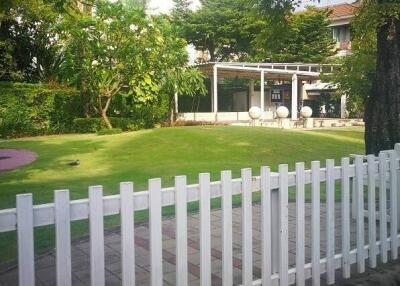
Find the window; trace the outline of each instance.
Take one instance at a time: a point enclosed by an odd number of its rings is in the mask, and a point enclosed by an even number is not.
[[[332,35],[334,40],[338,43],[340,42],[341,38],[341,28],[339,27],[333,27],[332,30]]]

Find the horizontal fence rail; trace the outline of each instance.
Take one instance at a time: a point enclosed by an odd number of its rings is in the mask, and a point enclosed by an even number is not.
[[[70,201],[69,190],[57,190],[54,194],[54,203],[33,206],[31,194],[17,195],[15,209],[0,210],[0,233],[17,230],[19,285],[34,285],[35,277],[34,239],[33,232],[35,227],[55,224],[56,258],[56,285],[71,286],[71,222],[89,219],[91,285],[105,285],[104,217],[119,214],[121,218],[121,251],[122,285],[135,285],[135,238],[134,211],[149,210],[150,285],[163,285],[163,273],[162,207],[175,205],[176,275],[176,285],[189,285],[188,274],[188,221],[187,202],[199,202],[200,285],[211,285],[213,273],[211,266],[211,198],[221,198],[221,234],[222,285],[233,285],[232,195],[241,195],[242,285],[305,285],[306,279],[312,279],[312,285],[320,285],[321,275],[326,273],[327,283],[333,285],[337,278],[337,270],[341,270],[343,278],[350,278],[352,264],[357,264],[357,272],[364,273],[366,266],[376,268],[378,259],[383,263],[388,262],[388,251],[391,259],[397,259],[399,242],[400,194],[400,143],[394,149],[380,152],[379,157],[356,155],[351,158],[343,158],[337,167],[334,160],[326,160],[324,169],[319,161],[312,161],[310,170],[306,170],[304,163],[296,163],[295,171],[289,172],[287,164],[280,164],[277,172],[271,172],[269,167],[261,167],[259,176],[252,176],[252,169],[242,169],[240,178],[232,179],[232,171],[222,171],[220,181],[211,182],[209,173],[201,173],[197,184],[187,185],[186,176],[176,176],[174,187],[162,188],[161,179],[150,179],[147,191],[135,192],[133,182],[120,183],[120,195],[104,196],[102,186],[89,186],[88,199]],[[261,192],[261,278],[254,281],[253,248],[253,222],[254,218],[252,196],[254,192]],[[296,251],[295,267],[289,265],[289,200],[291,192],[295,192]],[[309,184],[311,191],[311,218],[305,216],[306,190]],[[311,237],[311,262],[305,262],[305,244],[306,234]],[[352,248],[350,234],[355,223],[356,237],[355,248]],[[322,207],[325,211],[325,233],[321,232],[321,217]],[[311,233],[306,233],[304,222],[311,219]],[[335,207],[341,205],[340,220],[335,219]],[[340,235],[341,242],[339,254],[336,245],[337,235]],[[335,224],[341,223],[341,234],[335,233]],[[322,238],[324,242],[324,257],[321,258]]]

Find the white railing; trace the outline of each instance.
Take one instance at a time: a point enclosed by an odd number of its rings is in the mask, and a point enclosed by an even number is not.
[[[248,67],[251,68],[260,68],[269,69],[284,70],[314,72],[320,72],[331,73],[335,71],[341,67],[341,64],[330,64],[296,63],[260,63],[238,62],[214,62],[211,64],[215,64],[225,66],[240,67],[244,68]],[[210,63],[204,64],[206,65]],[[203,65],[198,65],[201,66]]]
[[[312,161],[310,170],[305,170],[305,163],[297,163],[295,172],[289,172],[286,164],[279,165],[279,171],[273,174],[268,167],[261,167],[260,176],[252,176],[252,169],[242,169],[240,178],[232,179],[231,171],[222,171],[220,181],[210,182],[210,173],[199,174],[199,184],[187,185],[185,176],[175,176],[175,187],[162,188],[160,179],[149,179],[148,191],[134,192],[133,182],[120,183],[120,195],[103,196],[102,186],[89,187],[89,198],[70,201],[68,189],[55,191],[54,203],[33,206],[31,194],[17,195],[17,208],[0,210],[0,232],[16,230],[18,241],[19,285],[33,285],[35,280],[34,238],[33,232],[35,226],[56,225],[56,272],[57,285],[71,285],[71,236],[70,225],[72,221],[89,219],[90,231],[90,257],[91,285],[105,285],[104,225],[103,220],[105,216],[121,214],[121,245],[122,285],[135,285],[134,212],[149,209],[151,285],[163,285],[162,238],[162,206],[175,205],[176,217],[176,285],[188,285],[187,202],[200,201],[200,285],[211,285],[211,256],[210,199],[222,198],[222,285],[233,285],[232,212],[232,196],[241,194],[242,226],[242,285],[304,285],[306,279],[311,278],[314,285],[319,285],[321,275],[326,272],[328,284],[335,284],[335,270],[342,269],[343,278],[350,278],[350,266],[356,263],[358,272],[364,272],[367,258],[371,267],[376,267],[378,254],[382,263],[388,262],[388,250],[392,259],[398,258],[399,235],[398,231],[400,182],[399,173],[400,144],[396,144],[395,149],[381,152],[378,158],[370,154],[364,163],[364,156],[355,156],[354,164],[350,164],[349,158],[342,158],[340,166],[335,166],[334,160],[326,160],[326,167],[321,169],[319,161]],[[261,192],[262,258],[261,279],[253,281],[252,206],[252,192]],[[289,268],[288,255],[288,244],[289,232],[288,221],[289,187],[296,187],[296,262],[294,268]],[[305,263],[305,187],[311,183],[312,223],[312,238],[311,263]],[[320,207],[321,181],[326,183],[326,257],[320,258]],[[335,252],[335,203],[336,181],[341,181],[341,253]],[[356,249],[350,249],[351,209],[355,212],[356,230]],[[364,223],[365,215],[368,219],[368,243],[365,242]],[[354,194],[352,203],[357,206],[351,208],[350,195]],[[367,198],[367,210],[363,208],[365,198]],[[377,230],[381,239],[377,242]],[[365,184],[369,190],[364,194]]]

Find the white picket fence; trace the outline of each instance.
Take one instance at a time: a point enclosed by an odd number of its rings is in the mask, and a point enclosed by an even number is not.
[[[210,182],[210,173],[199,174],[199,184],[187,185],[185,176],[176,176],[175,187],[162,188],[160,179],[149,179],[148,191],[134,192],[133,182],[120,183],[120,195],[103,196],[102,186],[89,187],[89,198],[70,201],[68,189],[55,191],[54,203],[33,206],[31,194],[18,195],[16,209],[0,210],[0,232],[16,230],[18,239],[19,285],[34,285],[35,275],[34,239],[33,234],[34,227],[52,225],[56,226],[56,275],[57,285],[71,285],[71,221],[90,219],[90,259],[91,285],[105,285],[104,216],[121,214],[121,244],[122,286],[135,285],[134,211],[149,209],[151,285],[163,285],[162,238],[162,206],[176,205],[176,285],[188,285],[187,202],[200,201],[200,283],[204,286],[211,286],[211,240],[210,199],[222,197],[222,285],[233,285],[232,214],[232,196],[241,194],[242,236],[242,285],[305,285],[305,280],[311,278],[313,285],[319,285],[321,276],[325,272],[329,284],[334,284],[336,270],[340,269],[344,278],[350,277],[350,266],[356,263],[358,272],[365,272],[367,258],[369,267],[376,267],[378,258],[386,264],[389,250],[392,259],[397,259],[400,236],[398,232],[400,180],[400,143],[392,150],[384,151],[378,156],[356,156],[352,165],[349,158],[342,158],[340,165],[336,167],[334,160],[326,160],[326,167],[321,169],[319,161],[312,161],[310,170],[305,170],[305,163],[297,163],[295,172],[288,172],[288,165],[281,164],[277,173],[271,172],[269,167],[261,167],[260,176],[252,176],[252,169],[242,169],[241,178],[233,179],[230,171],[221,171],[221,181]],[[261,280],[253,281],[252,208],[252,192],[261,192],[262,250]],[[296,266],[289,270],[288,255],[288,187],[296,187]],[[311,263],[305,263],[305,187],[311,183],[312,223],[312,240]],[[320,209],[321,181],[326,183],[326,257],[320,258]],[[341,216],[341,253],[335,253],[335,192],[341,192]],[[350,242],[351,210],[356,221],[356,248],[352,250]],[[368,218],[368,242],[365,241],[364,219]],[[339,181],[342,186],[338,189],[334,183]],[[367,208],[362,207],[366,196]],[[377,231],[382,239],[377,242]]]

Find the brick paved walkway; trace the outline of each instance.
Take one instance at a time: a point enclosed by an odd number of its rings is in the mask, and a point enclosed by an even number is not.
[[[135,227],[136,261],[136,277],[137,285],[150,285],[149,236],[148,224],[143,223]],[[105,249],[106,285],[121,285],[120,244],[120,235],[118,230],[107,232],[105,236]],[[189,214],[188,219],[188,255],[189,285],[199,285],[200,262],[199,247],[199,214]],[[88,238],[72,244],[72,269],[73,285],[90,285],[90,274],[89,245]],[[163,233],[164,285],[175,285],[175,222],[173,218],[163,220]],[[221,210],[213,210],[211,214],[212,256],[212,285],[221,285],[222,262],[221,241]],[[234,285],[241,284],[241,208],[233,208],[233,243]],[[35,263],[36,275],[36,285],[55,285],[55,252],[51,251],[47,254],[37,258]],[[253,251],[254,279],[260,278],[261,260],[261,214],[260,205],[253,205]],[[295,260],[296,237],[295,204],[290,202],[289,209],[289,264],[294,266]],[[306,239],[306,263],[311,262],[311,205],[306,203],[306,223],[305,227]],[[0,285],[17,285],[17,269],[13,269],[5,273],[0,274]],[[341,241],[340,236],[340,204],[337,204],[335,213],[336,251],[340,252]],[[321,258],[325,253],[325,208],[322,203],[321,208]],[[351,226],[352,248],[355,248],[355,225]]]

